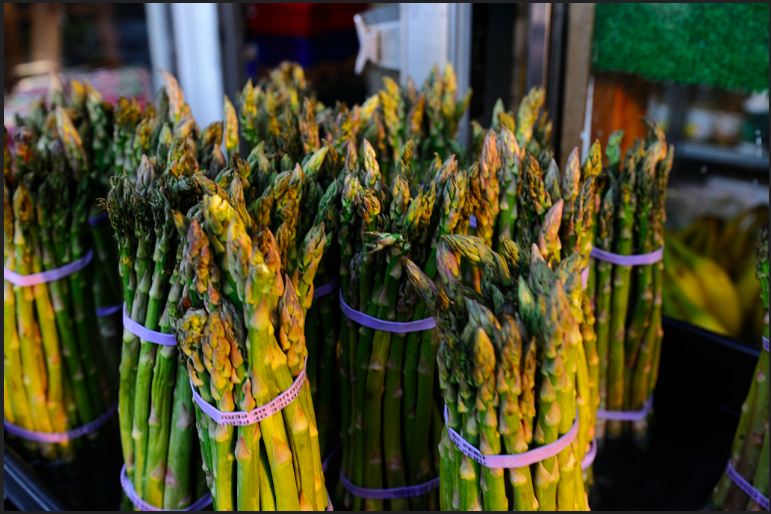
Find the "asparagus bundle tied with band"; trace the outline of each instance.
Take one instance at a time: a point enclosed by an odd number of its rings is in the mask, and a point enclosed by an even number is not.
[[[66,110],[58,105],[51,111],[37,110],[43,121],[29,119],[15,131],[12,157],[8,147],[8,135],[5,131],[4,200],[5,314],[4,318],[5,410],[6,430],[23,438],[23,448],[31,459],[40,456],[47,460],[72,460],[77,452],[98,444],[102,431],[95,430],[108,420],[115,392],[97,322],[93,290],[89,286],[93,276],[93,243],[87,222],[95,175],[81,139]],[[77,435],[71,430],[85,429]]]
[[[579,300],[583,294],[580,274],[582,257],[571,257],[551,268],[535,244],[527,254],[506,238],[504,254],[494,253],[480,238],[465,236],[445,236],[440,243],[437,254],[440,285],[434,284],[417,266],[405,259],[407,274],[435,318],[441,342],[438,354],[439,377],[446,411],[446,425],[439,448],[441,463],[440,499],[442,510],[588,510],[580,464],[590,443],[587,432],[573,428],[585,424],[588,376],[580,327],[584,314]],[[533,464],[507,470],[481,465],[458,445],[457,436],[486,456],[520,454],[562,440],[568,442],[560,452],[554,452]],[[481,284],[467,283],[461,271],[464,260],[483,270]]]

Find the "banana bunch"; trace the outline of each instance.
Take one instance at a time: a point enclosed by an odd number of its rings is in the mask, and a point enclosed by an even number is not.
[[[685,321],[720,334],[754,343],[759,341],[763,328],[763,309],[759,300],[759,284],[755,277],[755,256],[753,242],[761,226],[768,223],[769,206],[758,206],[726,221],[713,217],[703,217],[678,233],[666,232],[664,310],[666,315]]]

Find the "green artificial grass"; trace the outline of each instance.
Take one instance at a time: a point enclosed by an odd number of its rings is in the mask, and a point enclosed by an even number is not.
[[[651,81],[672,81],[677,83],[706,85],[741,92],[760,91],[769,89],[769,5],[740,3],[728,4],[654,4],[650,3],[628,4],[596,3],[592,65],[593,71],[609,71],[635,73]]]

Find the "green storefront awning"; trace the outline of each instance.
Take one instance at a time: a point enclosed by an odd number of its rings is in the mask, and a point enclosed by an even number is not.
[[[682,4],[622,4],[596,3],[592,65],[593,71],[610,71],[634,73],[652,81],[707,85],[740,92],[761,91],[769,89],[769,4]]]

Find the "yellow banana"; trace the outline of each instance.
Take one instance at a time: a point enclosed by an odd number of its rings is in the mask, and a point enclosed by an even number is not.
[[[707,305],[705,292],[700,280],[690,269],[686,267],[668,247],[665,247],[664,256],[665,280],[667,279],[673,283],[690,301],[694,305],[701,309],[706,309]]]
[[[664,308],[666,309],[666,303],[672,303],[676,305],[677,309],[682,315],[681,319],[692,324],[722,335],[731,335],[719,320],[706,311],[693,304],[689,299],[677,286],[668,289],[667,294],[664,299],[665,303]]]
[[[741,333],[742,319],[741,301],[735,286],[725,270],[712,260],[694,253],[677,240],[669,241],[669,246],[700,279],[706,298],[707,309],[717,318],[733,337],[739,337]]]

